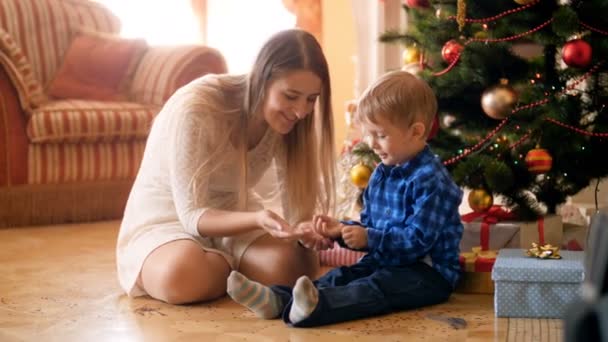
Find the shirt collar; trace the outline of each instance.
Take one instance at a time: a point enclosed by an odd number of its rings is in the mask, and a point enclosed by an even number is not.
[[[383,175],[390,175],[391,172],[394,172],[398,175],[402,176],[406,176],[410,172],[415,169],[417,169],[420,165],[424,165],[430,163],[436,157],[431,151],[428,145],[425,146],[416,156],[405,163],[397,166],[389,166],[382,163],[379,164],[379,168]]]

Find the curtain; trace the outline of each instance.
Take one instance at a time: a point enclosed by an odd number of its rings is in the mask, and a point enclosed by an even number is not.
[[[191,0],[191,6],[198,23],[199,35],[201,38],[201,43],[206,45],[207,41],[207,0]]]
[[[322,17],[321,0],[282,0],[284,7],[296,16],[296,27],[298,27],[309,32],[315,36],[319,42],[322,42]]]

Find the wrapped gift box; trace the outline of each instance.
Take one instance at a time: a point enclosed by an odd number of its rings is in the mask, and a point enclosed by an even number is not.
[[[587,239],[589,228],[587,224],[580,225],[569,223],[564,222],[563,227],[563,238],[561,248],[567,250],[577,251],[581,251],[585,249],[587,243]]]
[[[562,259],[540,259],[526,256],[524,250],[520,249],[500,249],[492,271],[492,278],[495,282],[494,305],[496,316],[501,317],[525,317],[562,318],[565,312],[566,306],[579,297],[580,287],[584,277],[584,252],[570,251],[560,251]]]
[[[520,226],[519,237],[519,245],[516,247],[526,248],[530,248],[532,243],[537,243],[542,245],[549,244],[556,246],[560,246],[563,238],[563,225],[561,216],[557,215],[547,215],[535,221],[531,221],[519,222]]]
[[[569,223],[581,226],[589,226],[591,217],[597,212],[608,212],[608,207],[601,205],[596,207],[595,203],[573,203],[569,202],[562,205],[557,208],[557,214],[561,215],[564,223]]]
[[[497,251],[481,251],[481,247],[476,247],[470,252],[466,252],[460,253],[460,263],[462,270],[461,278],[457,286],[456,291],[462,293],[473,293],[490,294],[494,293],[494,284],[491,278],[491,271],[496,259]]]
[[[336,242],[334,245],[333,249],[319,251],[319,257],[321,266],[349,266],[354,264],[362,257],[366,254],[365,252],[355,251],[342,247]]]
[[[460,251],[467,251],[477,246],[481,246],[482,250],[498,250],[502,248],[529,248],[533,242],[543,244],[551,244],[557,246],[562,246],[563,233],[562,220],[560,215],[547,215],[535,221],[515,221],[511,215],[500,208],[493,207],[487,213],[477,213],[467,214],[462,216],[464,229],[460,245]]]

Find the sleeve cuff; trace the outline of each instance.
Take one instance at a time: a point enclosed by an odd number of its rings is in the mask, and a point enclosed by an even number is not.
[[[382,238],[382,232],[379,230],[371,228],[367,228],[368,248],[371,250],[375,250],[380,244],[380,242]]]
[[[359,221],[351,220],[340,220],[339,222],[345,225],[358,225],[363,226]]]
[[[192,235],[197,237],[201,237],[201,236],[198,230],[198,223],[202,215],[206,212],[208,208],[201,208],[194,210],[190,213],[189,217],[185,223],[184,228],[186,232]]]

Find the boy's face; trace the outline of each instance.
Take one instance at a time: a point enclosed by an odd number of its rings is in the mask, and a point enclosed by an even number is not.
[[[410,160],[425,146],[426,142],[424,136],[425,126],[420,122],[415,122],[408,127],[404,127],[391,123],[389,120],[379,116],[376,123],[368,122],[362,122],[362,127],[370,146],[381,159],[382,163],[386,165],[400,165]]]

